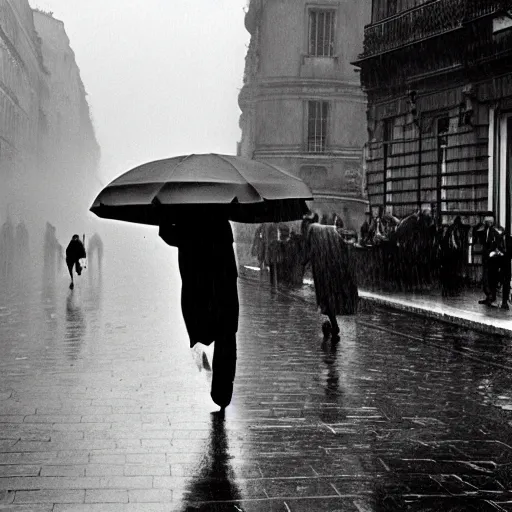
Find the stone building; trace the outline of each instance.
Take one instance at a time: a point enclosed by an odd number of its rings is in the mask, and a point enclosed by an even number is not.
[[[362,149],[366,139],[365,116],[365,97],[361,90],[359,76],[351,62],[359,52],[365,22],[370,19],[368,2],[323,0],[250,0],[245,22],[251,38],[246,60],[244,84],[239,96],[239,104],[242,111],[240,122],[242,134],[238,149],[240,155],[274,164],[300,177],[310,185],[315,199],[311,207],[321,213],[339,212],[349,227],[359,228],[366,206],[363,190]]]
[[[510,16],[511,0],[373,0],[372,22],[365,30],[363,52],[356,63],[361,69],[362,82],[368,97],[368,126],[369,140],[367,166],[368,197],[372,207],[382,206],[400,218],[426,206],[431,207],[438,221],[449,224],[459,214],[466,223],[474,225],[482,212],[491,209],[497,213],[499,223],[510,231],[511,224],[512,72],[512,24]]]
[[[41,156],[39,171],[51,185],[48,192],[54,201],[66,207],[68,212],[67,226],[60,222],[61,228],[72,231],[72,222],[78,223],[92,202],[100,185],[97,175],[100,152],[91,120],[90,110],[86,98],[86,93],[69,39],[66,33],[64,23],[48,13],[35,10],[34,15],[35,28],[41,39],[41,51],[45,67],[48,71],[47,82],[50,93],[42,98],[42,107],[44,118],[40,125],[40,137],[44,149]]]
[[[4,221],[8,213],[17,221],[24,220],[37,234],[48,220],[62,231],[67,231],[78,218],[86,214],[91,199],[87,193],[98,188],[96,173],[99,159],[99,149],[90,117],[85,92],[73,54],[62,23],[47,13],[32,10],[27,0],[0,0],[0,180],[0,221]]]
[[[31,9],[27,1],[0,0],[0,177],[2,184],[0,188],[0,200],[2,206],[6,205],[9,194],[14,188],[17,180],[35,166],[39,156],[39,127],[42,116],[41,99],[49,93],[46,81],[47,72],[42,59],[39,37],[35,29]],[[5,208],[0,208],[0,220],[6,215]]]

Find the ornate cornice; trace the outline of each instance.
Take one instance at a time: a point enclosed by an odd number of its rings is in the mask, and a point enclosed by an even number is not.
[[[242,110],[254,102],[264,101],[277,98],[296,99],[302,99],[315,96],[348,101],[352,103],[366,104],[366,96],[359,83],[340,80],[326,79],[319,79],[288,77],[282,78],[258,80],[246,84],[241,90],[239,96],[239,104]]]
[[[362,156],[362,149],[356,148],[343,148],[331,149],[323,153],[310,153],[305,151],[301,146],[275,145],[271,146],[259,146],[254,150],[254,158],[292,158],[306,161],[309,160],[327,163],[331,161],[336,161],[341,159],[359,161]]]

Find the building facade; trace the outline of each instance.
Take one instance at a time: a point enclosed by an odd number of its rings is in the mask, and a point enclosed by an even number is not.
[[[13,221],[23,221],[37,234],[48,220],[62,231],[68,231],[79,217],[85,215],[92,200],[86,192],[91,189],[91,196],[98,189],[97,170],[100,155],[79,70],[61,21],[54,19],[51,14],[31,9],[27,0],[0,0],[0,223],[10,216]]]
[[[510,231],[511,224],[512,100],[512,22],[510,16],[511,0],[373,0],[372,21],[365,29],[364,50],[355,64],[360,67],[362,83],[368,98],[367,192],[371,207],[381,206],[398,217],[403,217],[419,209],[430,207],[436,219],[444,224],[450,223],[459,214],[467,224],[475,225],[485,210],[495,210],[499,223]]]
[[[66,33],[64,23],[49,13],[35,10],[33,14],[35,28],[41,39],[41,50],[43,61],[48,72],[46,80],[50,93],[42,97],[42,110],[44,114],[39,134],[43,149],[38,167],[38,172],[46,183],[52,184],[47,193],[49,198],[65,207],[68,213],[65,223],[61,218],[57,225],[67,232],[73,231],[72,226],[81,225],[80,221],[88,210],[100,186],[97,173],[99,165],[100,151],[93,127],[85,89],[70,41]]]
[[[242,136],[238,151],[240,155],[274,164],[298,176],[310,185],[315,199],[312,208],[322,213],[339,213],[349,227],[358,228],[366,207],[363,190],[362,149],[366,139],[365,118],[366,104],[354,66],[350,63],[358,53],[365,23],[370,19],[369,3],[356,0],[345,1],[325,0],[250,0],[245,22],[251,38],[246,60],[244,84],[239,96]]]
[[[2,182],[0,189],[0,199],[5,206],[10,191],[14,190],[17,178],[35,165],[39,156],[39,145],[38,141],[39,125],[42,114],[41,100],[48,92],[46,81],[46,70],[42,58],[39,38],[33,23],[32,11],[27,1],[0,0],[0,178]],[[4,216],[6,212],[2,211],[0,215]]]

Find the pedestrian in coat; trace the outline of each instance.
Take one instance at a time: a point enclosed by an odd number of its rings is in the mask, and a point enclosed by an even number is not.
[[[441,267],[440,278],[443,296],[453,296],[460,292],[462,285],[462,279],[465,251],[465,244],[466,233],[460,216],[457,216],[442,236],[440,243],[441,259]]]
[[[503,228],[495,225],[495,216],[493,212],[486,212],[483,225],[477,231],[477,239],[482,246],[483,282],[483,288],[486,298],[479,301],[479,304],[491,306],[497,297],[497,289],[501,273],[504,266],[506,248]]]
[[[358,297],[358,291],[355,277],[350,260],[349,246],[343,240],[334,226],[325,226],[314,222],[314,218],[306,218],[302,228],[306,231],[305,240],[304,264],[311,262],[314,283],[317,302],[321,312],[329,318],[332,341],[338,341],[340,330],[335,316],[353,314],[357,311]]]
[[[175,224],[161,223],[159,235],[167,244],[178,248],[178,261],[182,281],[181,302],[182,312],[192,348],[195,344],[200,343],[208,346],[215,341],[213,360],[211,394],[213,401],[223,409],[231,402],[236,368],[236,335],[238,328],[239,306],[237,286],[238,273],[233,246],[233,233],[228,219],[208,213],[209,229],[198,232],[197,227],[200,217]]]
[[[75,268],[76,272],[79,277],[81,275],[82,267],[79,260],[86,257],[86,252],[83,244],[80,239],[78,234],[74,234],[71,240],[66,249],[66,262],[67,266],[71,279],[70,289],[74,288],[73,266]]]

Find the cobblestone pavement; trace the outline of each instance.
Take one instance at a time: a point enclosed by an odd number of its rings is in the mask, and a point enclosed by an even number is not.
[[[308,303],[250,282],[240,282],[242,313],[239,341],[239,361],[234,400],[223,418],[209,398],[208,372],[198,369],[191,354],[179,308],[179,284],[174,253],[141,239],[139,253],[107,260],[102,280],[90,267],[71,292],[64,278],[2,297],[0,312],[0,510],[40,512],[281,511],[477,511],[512,510],[512,357],[510,340],[470,332],[384,309],[362,312],[358,318],[341,319],[341,341],[336,347],[322,340],[320,329],[322,319]]]

